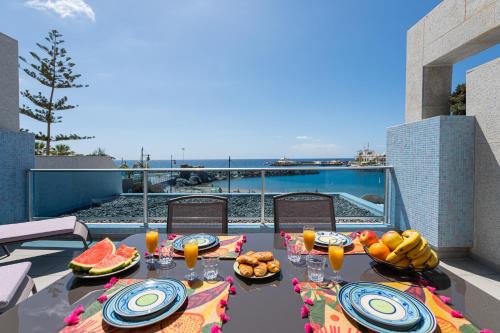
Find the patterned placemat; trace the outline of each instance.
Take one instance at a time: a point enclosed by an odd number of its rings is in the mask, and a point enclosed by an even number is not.
[[[339,232],[353,239],[353,244],[350,246],[345,248],[345,253],[346,255],[357,254],[365,254],[365,252],[357,234],[356,233],[346,232]],[[328,254],[328,249],[326,248],[323,249],[318,247],[315,247],[311,252],[311,254]],[[290,234],[293,240],[294,239],[298,236],[302,236],[302,233],[290,233]],[[308,253],[304,247],[301,254],[306,254]]]
[[[359,325],[353,320],[348,319],[341,308],[341,306],[336,297],[341,286],[337,285],[331,289],[325,289],[318,287],[316,283],[300,282],[302,300],[306,297],[314,301],[314,306],[308,306],[310,311],[309,320],[313,328],[314,332],[349,332],[351,333],[367,331],[367,329]],[[437,332],[448,333],[473,333],[480,331],[466,319],[453,317],[450,313],[452,309],[427,289],[417,286],[410,286],[396,282],[381,283],[393,287],[408,293],[425,303],[429,307],[436,317],[438,327]]]
[[[229,236],[218,236],[220,244],[217,248],[208,250],[201,253],[205,256],[219,257],[221,259],[236,259],[238,256],[237,248],[242,249],[243,245],[243,235],[231,235]],[[178,253],[174,251],[173,257],[178,258],[184,258],[184,255],[182,253]],[[167,247],[172,244],[173,240],[168,240],[166,243]],[[176,238],[183,236],[181,235],[177,235]]]
[[[90,332],[94,333],[111,332],[131,332],[156,333],[160,332],[165,333],[201,333],[210,332],[211,327],[215,324],[221,327],[222,323],[220,317],[221,313],[225,313],[225,308],[221,307],[219,303],[221,299],[228,300],[230,283],[224,281],[215,283],[200,282],[193,290],[186,281],[182,281],[187,288],[188,294],[187,306],[170,317],[163,320],[155,324],[135,330],[128,330],[115,328],[105,323],[102,319],[102,309],[103,305],[97,301],[88,306],[81,315],[81,320],[78,325],[71,326],[67,326],[59,332],[63,333]],[[105,293],[109,297],[126,286],[139,281],[138,279],[124,279],[118,281],[114,286]]]

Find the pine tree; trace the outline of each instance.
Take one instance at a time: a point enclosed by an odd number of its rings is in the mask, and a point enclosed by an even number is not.
[[[76,154],[71,150],[70,146],[63,144],[59,144],[54,147],[51,150],[52,155],[67,156]]]
[[[450,112],[452,115],[466,115],[466,85],[464,84],[458,84],[455,90],[450,96],[449,98]]]
[[[63,35],[56,30],[51,30],[45,40],[49,43],[49,47],[36,42],[36,44],[43,54],[42,58],[35,52],[29,52],[34,62],[29,64],[25,58],[19,57],[22,62],[27,65],[22,69],[26,74],[36,80],[43,86],[48,88],[48,97],[40,92],[33,94],[27,89],[20,94],[27,99],[33,106],[23,104],[19,112],[31,118],[47,124],[47,128],[45,133],[40,132],[34,136],[36,140],[45,142],[45,154],[50,155],[52,151],[51,148],[51,142],[88,139],[92,139],[94,137],[81,136],[74,134],[65,135],[63,134],[53,135],[52,130],[52,124],[62,122],[62,116],[56,114],[56,112],[65,111],[74,109],[79,106],[68,104],[68,97],[64,96],[60,98],[56,98],[56,90],[61,89],[89,87],[86,85],[78,84],[74,82],[82,76],[72,72],[75,65],[67,54],[66,49],[61,45],[65,42],[61,38]]]

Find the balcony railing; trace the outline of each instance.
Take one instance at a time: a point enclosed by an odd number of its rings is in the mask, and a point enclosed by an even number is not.
[[[141,222],[146,226],[152,222],[166,222],[168,200],[177,196],[199,193],[226,196],[229,200],[229,222],[257,222],[264,223],[273,221],[272,196],[292,192],[318,192],[331,194],[334,199],[337,223],[388,224],[391,199],[389,182],[391,166],[369,166],[365,167],[280,167],[258,168],[159,168],[141,169],[33,169],[28,172],[29,201],[28,208],[30,219],[37,219],[68,215],[76,215],[80,220],[88,222]]]

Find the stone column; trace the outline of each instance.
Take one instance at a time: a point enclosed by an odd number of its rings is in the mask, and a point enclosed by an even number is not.
[[[472,248],[472,254],[480,261],[485,262],[500,271],[500,249],[499,245],[500,233],[500,110],[500,58],[469,70],[466,77],[467,91],[467,114],[475,117],[476,121],[475,140],[475,173],[474,196],[474,244]]]

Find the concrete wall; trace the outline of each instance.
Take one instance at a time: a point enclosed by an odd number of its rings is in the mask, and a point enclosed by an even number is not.
[[[1,33],[0,34],[0,129],[15,131],[19,131],[19,113],[18,109],[19,105],[19,93],[18,70],[18,48],[17,41]]]
[[[103,156],[35,156],[35,168],[40,169],[115,169],[116,165],[111,157]]]
[[[500,43],[500,0],[444,0],[435,8],[410,29],[407,33],[406,112],[406,122],[412,122],[436,116],[449,114],[448,98],[451,88],[452,65],[457,62],[497,44]]]
[[[474,123],[473,117],[457,116],[441,116],[413,123],[392,127],[387,130],[387,163],[395,167],[391,179],[391,196],[395,199],[390,218],[400,229],[412,228],[421,232],[431,244],[443,253],[453,251],[457,248],[468,249],[472,244],[473,217]]]
[[[474,228],[474,245],[471,253],[480,260],[485,261],[500,271],[500,248],[499,244],[500,234],[500,110],[500,58],[473,69],[467,73],[467,113],[476,118],[475,150],[475,177]]]
[[[35,171],[33,175],[34,192],[33,209],[33,215],[36,217],[52,217],[67,213],[79,208],[86,207],[122,193],[121,172],[71,171],[55,171],[45,172]],[[36,169],[116,169],[112,158],[99,156],[36,156],[35,165]]]

